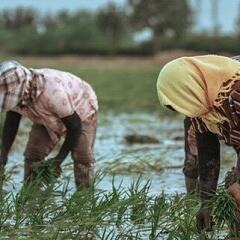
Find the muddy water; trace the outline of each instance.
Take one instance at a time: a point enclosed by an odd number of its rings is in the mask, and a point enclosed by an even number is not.
[[[183,144],[183,132],[182,119],[179,118],[175,119],[166,117],[162,118],[156,115],[140,114],[121,114],[117,115],[110,114],[99,116],[99,124],[95,148],[96,164],[96,169],[106,173],[99,183],[98,188],[107,190],[111,189],[112,181],[112,171],[108,170],[114,166],[115,174],[115,185],[122,183],[122,186],[128,187],[134,179],[137,179],[141,174],[143,183],[150,179],[152,183],[151,188],[151,193],[158,193],[163,191],[168,194],[172,194],[176,192],[184,192],[184,180],[182,172],[182,166],[184,157]],[[11,179],[5,187],[7,191],[12,190],[16,191],[22,186],[23,172],[23,159],[22,155],[27,138],[27,133],[29,130],[28,124],[24,123],[22,126],[23,131],[17,139],[6,169],[11,172]],[[159,144],[127,144],[124,139],[125,135],[134,133],[147,135],[156,137],[159,141]],[[224,147],[222,161],[221,180],[224,174],[234,162],[235,159],[234,152],[229,148]],[[70,187],[74,189],[74,184],[71,160],[69,157],[65,162],[63,168],[64,172],[62,180],[70,179]],[[146,169],[142,170],[141,166],[146,163],[151,165],[151,169]],[[131,165],[130,171],[123,167]]]

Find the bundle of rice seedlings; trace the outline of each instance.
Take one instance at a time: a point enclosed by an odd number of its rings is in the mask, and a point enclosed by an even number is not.
[[[45,160],[40,162],[36,164],[35,163],[34,170],[37,175],[37,180],[40,184],[47,185],[56,181],[57,175],[56,166],[53,161],[49,160]]]
[[[229,230],[230,228],[230,235],[236,236],[234,237],[240,236],[240,209],[232,195],[228,192],[223,184],[221,185],[220,185],[216,193],[212,198],[210,203],[213,210],[214,221],[217,229],[222,230],[226,224]]]

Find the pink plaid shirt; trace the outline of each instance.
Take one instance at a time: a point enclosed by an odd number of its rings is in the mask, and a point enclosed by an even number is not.
[[[76,76],[69,73],[51,69],[34,69],[33,71],[37,74],[42,74],[46,80],[43,91],[40,95],[36,100],[25,107],[21,107],[17,106],[13,110],[30,119],[35,123],[41,124],[45,126],[50,136],[55,144],[59,139],[62,136],[66,133],[66,129],[61,120],[63,118],[72,115],[75,111],[84,123],[91,119],[98,109],[97,97],[90,85]]]

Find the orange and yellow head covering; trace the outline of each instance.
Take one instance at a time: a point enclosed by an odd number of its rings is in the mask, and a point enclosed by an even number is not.
[[[232,86],[236,80],[240,80],[240,76],[236,78],[240,72],[240,62],[227,57],[212,55],[202,55],[204,56],[186,57],[179,58],[170,62],[164,66],[159,75],[157,82],[157,90],[160,103],[165,106],[168,105],[172,106],[175,110],[189,117],[196,117],[201,118],[211,132],[218,133],[219,135],[218,123],[221,123],[227,119],[216,111],[214,107],[220,106],[224,99],[227,93],[231,90]]]

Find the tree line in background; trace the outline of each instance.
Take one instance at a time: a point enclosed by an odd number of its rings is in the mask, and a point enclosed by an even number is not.
[[[64,53],[77,54],[134,54],[143,55],[155,53],[160,50],[165,49],[181,48],[185,49],[216,52],[220,51],[239,52],[240,48],[239,42],[240,36],[239,18],[236,22],[237,28],[236,34],[229,36],[225,36],[216,31],[209,33],[193,33],[192,28],[194,25],[194,12],[187,0],[128,0],[126,6],[120,7],[111,3],[94,12],[80,10],[74,12],[62,11],[55,14],[51,13],[44,14],[40,14],[36,9],[28,8],[5,9],[0,12],[0,51],[5,52],[24,54],[60,54]],[[143,31],[149,32],[149,37],[143,41],[136,40],[136,35],[140,36]]]

